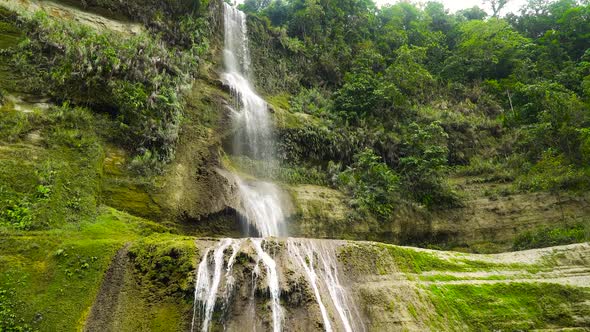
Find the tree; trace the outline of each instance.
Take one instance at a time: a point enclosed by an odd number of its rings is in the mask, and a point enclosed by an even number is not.
[[[380,108],[382,100],[378,94],[380,82],[378,76],[372,71],[366,69],[362,69],[357,71],[345,74],[344,84],[336,93],[334,103],[335,110],[341,114],[344,118],[355,122],[369,114],[375,114],[376,110]]]
[[[424,47],[411,47],[404,45],[395,52],[396,56],[395,60],[386,70],[384,76],[384,84],[394,84],[396,88],[388,91],[400,91],[403,95],[404,99],[410,99],[415,102],[423,102],[427,100],[434,85],[434,79],[430,72],[425,68],[423,64],[426,59],[426,53],[427,49]],[[402,102],[397,94],[393,96],[388,96],[390,101],[395,102]]]
[[[471,79],[507,78],[526,56],[525,50],[531,41],[522,36],[511,27],[506,21],[498,19],[487,21],[470,21],[459,24],[459,38],[457,48],[452,56],[447,59],[443,74],[447,77],[457,79]]]
[[[488,15],[484,10],[477,6],[475,6],[470,8],[457,11],[456,16],[468,20],[481,20],[485,19]]]
[[[405,136],[405,144],[403,148],[403,156],[400,160],[400,168],[399,173],[402,178],[403,185],[408,194],[418,201],[430,207],[436,205],[446,204],[453,205],[456,200],[450,191],[444,186],[442,181],[444,172],[446,168],[448,151],[447,144],[448,135],[437,121],[426,125],[420,125],[416,123],[411,123],[408,127],[408,131]]]
[[[399,177],[370,149],[367,149],[355,155],[353,164],[337,176],[337,185],[352,196],[355,203],[361,208],[369,211],[378,217],[385,219],[389,218],[394,210],[399,197],[398,191],[399,187]]]
[[[500,12],[505,6],[509,1],[510,0],[485,0],[485,3],[489,3],[491,5],[492,9],[493,12],[492,17],[496,18],[500,16],[499,15]]]

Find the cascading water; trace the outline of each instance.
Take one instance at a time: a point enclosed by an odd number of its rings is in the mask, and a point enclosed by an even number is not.
[[[197,272],[197,279],[195,285],[193,316],[191,327],[191,332],[195,329],[197,306],[201,307],[199,312],[202,316],[201,327],[201,331],[208,332],[209,326],[213,313],[218,295],[218,291],[222,278],[222,274],[225,261],[224,257],[226,249],[231,245],[233,250],[232,257],[237,254],[237,250],[239,250],[239,245],[235,246],[238,240],[228,239],[223,239],[217,245],[213,251],[212,262],[209,258],[210,249],[207,249],[199,265]],[[227,268],[226,274],[230,273],[234,263],[230,261]],[[227,287],[232,285],[225,285]]]
[[[287,247],[291,258],[295,264],[301,267],[305,273],[312,288],[321,312],[325,330],[332,331],[332,325],[328,313],[326,309],[328,302],[332,305],[337,314],[339,323],[341,329],[347,332],[358,331],[364,331],[364,327],[359,319],[360,315],[354,303],[340,282],[337,261],[334,252],[334,248],[328,246],[321,240],[299,239],[294,239],[290,238],[287,243]]]
[[[237,130],[234,143],[235,153],[243,153],[255,159],[272,163],[273,157],[272,128],[267,104],[254,90],[248,78],[250,63],[246,23],[246,15],[231,5],[224,3],[224,57],[225,71],[222,75],[223,82],[229,86],[235,101],[235,123]],[[279,191],[274,184],[267,182],[256,182],[249,184],[238,178],[238,185],[246,222],[255,228],[259,235],[263,237],[284,235],[284,217],[281,207]],[[258,258],[266,268],[269,289],[272,303],[273,331],[277,332],[281,330],[282,310],[279,301],[280,292],[276,262],[262,249],[262,239],[252,239]]]
[[[234,153],[246,155],[254,159],[270,162],[274,158],[272,136],[272,127],[267,103],[256,93],[249,79],[250,62],[245,14],[225,2],[224,7],[224,59],[225,71],[221,77],[223,82],[230,88],[234,103],[234,123],[236,130],[234,141]]]
[[[224,59],[225,71],[222,75],[223,82],[230,88],[234,100],[233,111],[235,128],[234,154],[247,156],[267,166],[274,162],[272,123],[267,103],[256,93],[249,79],[250,63],[245,14],[229,4],[224,3]],[[355,327],[354,321],[357,317],[347,295],[338,278],[338,271],[334,251],[314,241],[289,239],[287,245],[289,254],[295,265],[303,269],[308,279],[320,309],[326,331],[339,330],[350,331],[363,329]],[[235,282],[232,270],[243,240],[222,239],[215,247],[206,250],[198,267],[194,294],[195,302],[191,332],[199,324],[201,331],[208,332],[218,296],[224,299],[222,307],[225,312],[230,306],[229,301]],[[237,177],[239,191],[244,219],[250,227],[256,230],[257,236],[266,237],[286,236],[285,218],[281,202],[280,190],[273,183],[258,181],[246,181]],[[270,298],[270,306],[272,313],[272,331],[277,332],[282,330],[284,319],[284,311],[280,303],[280,283],[277,263],[269,253],[264,250],[263,238],[253,238],[249,240],[257,256],[252,275],[254,284],[265,277]],[[231,247],[232,252],[226,264],[225,252]],[[224,289],[220,294],[220,287]]]
[[[222,80],[230,89],[234,98],[234,123],[236,130],[234,141],[234,154],[243,154],[253,159],[260,161],[262,165],[274,163],[273,138],[272,127],[267,103],[256,93],[248,78],[250,63],[246,23],[246,15],[231,5],[224,3],[224,57],[225,71],[222,75]],[[279,190],[275,185],[269,182],[254,181],[249,183],[238,178],[238,184],[246,221],[258,231],[258,235],[264,237],[285,235],[284,218],[281,206]]]
[[[261,260],[266,268],[269,290],[271,297],[271,303],[273,323],[273,331],[276,332],[281,331],[283,316],[283,310],[280,304],[280,298],[279,300],[280,293],[279,280],[275,262],[272,257],[263,250],[262,245],[262,239],[252,239],[253,244],[258,256],[259,262],[255,265],[258,265]]]
[[[244,154],[261,161],[272,162],[272,132],[267,103],[256,93],[247,77],[250,64],[245,14],[229,4],[224,3],[224,57],[225,71],[222,75],[222,80],[231,90],[234,102],[234,119],[236,130],[234,149],[236,154]],[[261,237],[279,236],[284,235],[284,217],[281,206],[279,190],[274,184],[267,182],[254,182],[250,183],[238,178],[238,185],[246,221]],[[224,251],[232,244],[231,240],[226,239],[221,241],[214,251],[214,266],[213,277],[207,268],[209,250],[205,253],[197,271],[197,281],[195,289],[195,303],[204,303],[204,315],[201,327],[203,332],[208,330],[220,282]],[[272,308],[273,331],[277,332],[281,331],[283,312],[279,299],[280,291],[276,262],[263,248],[261,239],[251,239],[258,258],[255,271],[260,271],[259,263],[265,267]],[[235,241],[232,246],[233,252],[229,260],[225,277],[226,281],[225,299],[229,297],[233,283],[231,272],[239,246]]]
[[[331,332],[332,330],[330,318],[321,297],[318,282],[318,276],[315,270],[313,256],[313,252],[306,252],[297,246],[292,239],[289,239],[288,246],[289,255],[294,259],[296,264],[303,268],[312,288],[315,297],[320,309],[326,332]]]
[[[238,180],[238,186],[240,190],[243,208],[245,216],[245,221],[251,226],[253,226],[261,237],[280,236],[285,236],[286,232],[284,222],[285,219],[279,197],[281,196],[279,190],[274,184],[267,182],[257,182],[248,184],[241,180]]]

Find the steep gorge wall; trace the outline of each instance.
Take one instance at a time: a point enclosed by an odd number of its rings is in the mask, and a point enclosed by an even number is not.
[[[233,178],[223,171],[223,141],[231,141],[232,126],[226,106],[230,97],[218,78],[222,44],[221,1],[210,1],[207,16],[210,32],[210,50],[191,87],[187,89],[183,100],[184,118],[177,143],[175,159],[166,166],[162,175],[139,177],[128,169],[134,158],[129,152],[115,144],[109,144],[104,147],[105,160],[102,164],[101,192],[99,202],[136,215],[163,222],[189,234],[213,236],[239,236],[241,231],[239,219],[239,203]],[[473,246],[494,244],[492,251],[509,249],[514,238],[525,231],[541,227],[582,221],[589,215],[587,197],[578,195],[522,194],[489,198],[481,195],[467,200],[464,208],[431,212],[419,207],[400,207],[392,219],[385,221],[369,217],[362,219],[350,217],[354,211],[347,204],[347,198],[334,189],[305,185],[284,186],[293,199],[294,207],[290,214],[291,234],[308,237],[376,240],[391,243],[426,245],[433,244],[448,248],[459,247],[475,250]],[[27,0],[18,5],[10,4],[30,11],[42,9],[57,19],[72,20],[97,30],[104,29],[117,31],[124,34],[143,33],[165,28],[172,23],[166,19],[155,24],[146,23],[147,19],[162,11],[175,18],[191,3],[151,3],[141,10],[132,2],[125,4],[110,2],[99,10],[96,3],[55,2]],[[267,31],[268,27],[253,18],[250,23],[255,73],[269,75],[267,80],[259,80],[260,88],[268,93],[288,90],[300,84],[299,69],[301,56],[280,44],[288,42],[280,31]],[[302,115],[293,114],[275,105],[273,111],[277,122],[314,121]],[[280,62],[272,66],[273,70],[264,69],[264,57]],[[286,78],[285,85],[277,85],[280,77]],[[124,17],[116,16],[117,12],[125,13]]]

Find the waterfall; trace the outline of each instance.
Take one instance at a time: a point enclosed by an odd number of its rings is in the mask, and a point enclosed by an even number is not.
[[[238,180],[238,186],[240,191],[245,218],[247,223],[255,228],[261,237],[280,236],[285,236],[286,232],[284,223],[285,217],[281,206],[279,189],[273,184],[268,182],[254,182],[249,184],[241,180]]]
[[[195,288],[194,298],[193,317],[190,331],[194,331],[197,305],[201,307],[200,313],[202,314],[201,331],[206,332],[209,330],[209,326],[213,313],[218,295],[218,291],[222,278],[222,273],[225,261],[224,257],[226,249],[231,245],[233,250],[232,257],[235,258],[239,245],[236,247],[237,240],[229,239],[222,239],[213,250],[212,261],[210,261],[209,256],[211,249],[207,249],[198,267]],[[230,274],[233,263],[230,258],[231,266],[229,263],[225,273]]]
[[[252,239],[253,244],[258,256],[258,261],[256,264],[257,267],[261,260],[266,269],[267,273],[268,285],[271,297],[271,303],[273,322],[273,332],[280,332],[283,318],[282,308],[280,304],[280,291],[278,275],[276,267],[276,262],[262,249],[262,239]]]
[[[236,127],[236,134],[234,140],[234,153],[247,155],[251,158],[271,163],[274,158],[271,121],[267,103],[257,94],[248,78],[250,69],[250,61],[245,14],[229,4],[224,3],[224,57],[225,71],[222,75],[223,82],[230,87],[234,102],[234,123]],[[255,228],[259,236],[265,237],[285,235],[284,218],[281,206],[279,189],[274,184],[267,182],[252,181],[248,183],[238,178],[238,186],[246,222]],[[252,239],[258,258],[257,267],[260,262],[266,267],[268,285],[272,304],[273,332],[281,331],[282,317],[282,309],[279,301],[280,291],[276,263],[270,255],[262,249],[262,239]]]
[[[225,70],[222,76],[222,80],[231,90],[234,102],[234,124],[236,128],[234,140],[234,154],[242,154],[267,164],[274,163],[273,130],[267,103],[256,93],[249,79],[250,63],[246,23],[246,15],[231,5],[224,3],[224,60]],[[239,178],[238,185],[246,222],[257,230],[259,236],[265,237],[272,236],[285,236],[284,218],[281,206],[279,191],[276,185],[268,182],[252,181],[247,182]]]
[[[224,2],[224,62],[225,70],[221,77],[223,81],[230,89],[234,104],[232,110],[235,129],[233,153],[237,155],[243,155],[258,161],[265,165],[275,162],[273,144],[273,130],[267,103],[256,93],[249,78],[250,70],[250,61],[245,13]],[[326,331],[339,330],[349,331],[358,330],[355,322],[358,318],[346,292],[340,283],[334,250],[311,240],[299,240],[289,239],[287,245],[289,255],[295,266],[303,270],[309,282],[319,306]],[[206,332],[210,329],[211,321],[218,297],[223,298],[221,309],[225,312],[229,310],[235,281],[232,272],[236,258],[243,244],[243,240],[222,239],[213,247],[206,250],[197,268],[191,331],[197,326],[197,317],[201,331]],[[243,216],[248,226],[256,230],[256,235],[264,238],[271,237],[287,236],[284,213],[280,198],[282,193],[274,183],[237,178]],[[284,311],[280,303],[280,283],[277,263],[269,253],[265,251],[262,238],[251,238],[250,241],[256,256],[252,274],[252,297],[257,281],[266,281],[272,315],[272,331],[277,332],[282,331],[284,320]],[[225,253],[231,246],[232,252],[226,264]]]
[[[296,265],[299,265],[305,272],[309,281],[320,309],[326,332],[331,332],[332,330],[330,319],[327,311],[320,294],[318,283],[318,276],[315,270],[313,256],[313,251],[305,250],[297,245],[291,238],[287,243],[289,255],[296,260]]]
[[[254,159],[270,162],[274,159],[272,127],[268,105],[255,91],[249,79],[250,62],[245,14],[229,4],[225,3],[224,8],[224,60],[225,70],[221,77],[222,81],[230,88],[234,103],[234,124],[236,131],[234,142],[234,153],[246,155]]]
[[[326,331],[332,331],[332,325],[328,314],[326,308],[328,301],[333,307],[337,314],[339,322],[345,332],[359,331],[363,331],[364,327],[361,322],[358,310],[346,290],[340,282],[337,259],[334,253],[334,248],[327,245],[323,240],[297,239],[297,240],[290,238],[287,243],[287,247],[291,258],[297,266],[301,267],[305,273],[314,293],[317,302],[320,308]],[[322,296],[321,288],[324,290],[324,296]]]

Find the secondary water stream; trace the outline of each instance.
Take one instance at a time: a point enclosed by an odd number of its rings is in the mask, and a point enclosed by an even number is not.
[[[332,331],[332,321],[337,322],[335,330],[343,330],[348,332],[365,330],[360,321],[360,315],[354,303],[348,293],[339,280],[339,273],[337,259],[335,255],[334,248],[324,241],[320,240],[304,239],[294,239],[290,238],[287,243],[287,246],[290,258],[304,271],[313,291],[320,309],[324,323],[325,331]],[[326,308],[333,307],[336,317],[330,317]]]

